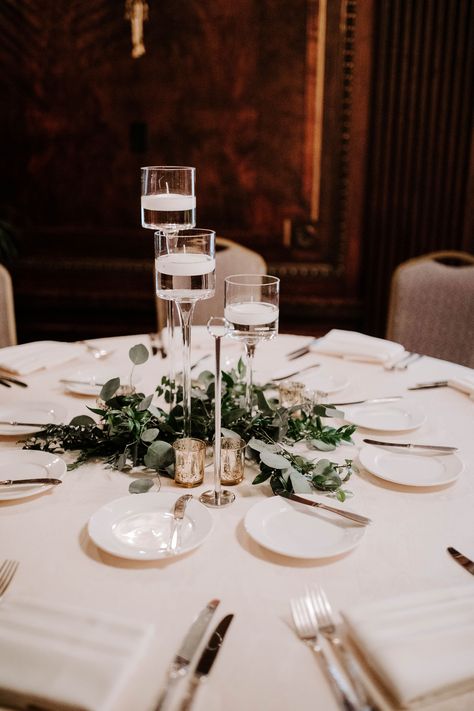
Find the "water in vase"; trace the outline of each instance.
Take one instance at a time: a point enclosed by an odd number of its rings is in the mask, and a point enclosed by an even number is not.
[[[184,302],[210,298],[215,294],[215,258],[202,253],[180,253],[161,254],[155,261],[156,285],[156,292],[158,296],[165,299]]]
[[[278,330],[278,324],[279,310],[278,306],[270,303],[254,301],[236,302],[227,305],[225,309],[225,318],[231,328],[230,335],[234,338],[248,341],[250,339],[267,340],[273,338],[276,334]]]

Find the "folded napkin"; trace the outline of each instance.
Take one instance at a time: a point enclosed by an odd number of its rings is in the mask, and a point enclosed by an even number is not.
[[[405,595],[394,599],[362,605],[353,610],[342,613],[352,637],[364,655],[367,662],[401,706],[414,704],[434,695],[446,695],[466,691],[474,687],[474,588],[471,584],[464,586]]]
[[[471,399],[474,399],[474,378],[464,377],[462,378],[454,378],[448,380],[448,386],[456,389],[469,395]]]
[[[314,342],[311,346],[311,351],[329,355],[339,356],[348,359],[361,361],[381,363],[397,359],[404,353],[404,347],[400,344],[390,341],[365,335],[357,332],[334,329],[323,337]]]
[[[152,629],[150,625],[135,624],[108,615],[21,598],[3,600],[0,606],[0,703],[19,708],[29,708],[29,704],[47,711],[108,711],[141,661],[151,639]]]
[[[19,375],[25,375],[44,368],[53,367],[69,361],[79,356],[84,353],[84,346],[79,344],[50,341],[39,341],[15,346],[11,346],[0,349],[0,369]]]

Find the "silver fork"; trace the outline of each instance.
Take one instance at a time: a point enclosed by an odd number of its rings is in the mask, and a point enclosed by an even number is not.
[[[3,596],[12,580],[15,574],[19,564],[17,561],[11,560],[5,560],[0,567],[0,601]]]
[[[298,598],[294,598],[290,600],[290,604],[293,620],[299,637],[303,641],[312,649],[320,663],[321,667],[335,694],[339,707],[345,711],[358,711],[358,707],[352,703],[346,691],[346,686],[344,680],[340,674],[338,669],[332,664],[325,654],[318,639],[318,630],[314,620],[314,612],[312,615],[309,598],[306,596]]]
[[[308,591],[308,596],[313,609],[313,613],[319,630],[330,643],[335,651],[352,684],[360,709],[364,711],[371,711],[376,708],[370,704],[367,694],[361,680],[356,660],[346,647],[337,632],[330,603],[324,591],[321,587],[317,587]]]

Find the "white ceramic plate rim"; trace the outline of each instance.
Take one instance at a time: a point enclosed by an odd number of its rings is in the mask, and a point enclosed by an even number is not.
[[[0,450],[0,465],[8,464],[10,459],[16,465],[15,461],[26,463],[30,462],[45,467],[46,471],[37,475],[39,477],[48,477],[62,479],[67,470],[67,466],[63,459],[55,454],[38,450],[10,449]],[[4,501],[25,498],[50,490],[54,485],[32,485],[21,485],[21,487],[0,487],[0,500]],[[21,473],[15,474],[15,470],[10,470],[11,476],[6,478],[21,478]],[[29,474],[23,478],[30,478]],[[0,475],[0,479],[3,479],[3,475]]]
[[[35,421],[34,414],[30,414],[32,410],[44,411],[46,413],[53,411],[53,415],[45,424],[52,423],[57,424],[64,422],[67,412],[66,408],[60,404],[44,401],[39,402],[26,402],[15,405],[8,405],[0,408],[0,420],[14,420]],[[20,426],[0,425],[0,435],[8,436],[28,434],[39,431],[41,427]]]
[[[421,426],[427,420],[426,415],[420,407],[412,403],[404,402],[393,402],[379,405],[374,404],[360,405],[348,407],[343,409],[345,421],[363,428],[376,431],[399,432],[414,430]],[[383,425],[383,415],[384,409],[388,408],[402,411],[409,415],[412,419],[411,423],[401,426]],[[364,412],[373,412],[380,409],[382,423],[376,426],[372,424],[367,424],[367,420],[364,419]],[[361,417],[357,416],[360,412]]]
[[[336,514],[324,513],[317,523],[318,528],[333,525],[332,521],[347,525],[345,530],[349,533],[347,541],[342,540],[340,544],[331,548],[324,547],[318,550],[317,543],[312,551],[295,550],[290,544],[290,539],[288,546],[273,542],[265,533],[264,529],[266,518],[273,514],[278,514],[278,508],[282,513],[292,511],[304,515],[321,513],[312,508],[308,508],[304,505],[289,501],[278,496],[273,496],[254,505],[247,513],[244,520],[244,526],[249,536],[266,549],[278,554],[294,558],[311,560],[331,558],[348,552],[357,546],[365,533],[365,528],[361,526],[351,525],[347,519],[343,519]],[[320,497],[305,493],[305,498],[310,498],[320,501]]]
[[[165,551],[159,551],[140,552],[120,542],[113,534],[112,527],[118,523],[121,519],[133,513],[144,513],[150,511],[171,511],[175,502],[182,494],[169,492],[151,492],[142,494],[133,494],[113,500],[100,508],[90,517],[88,524],[88,533],[93,542],[104,551],[118,557],[134,560],[149,560],[170,559],[189,552],[200,546],[210,534],[213,528],[213,519],[207,508],[196,499],[190,500],[186,507],[185,515],[195,523],[197,529],[192,540],[185,542],[177,554],[171,555]]]
[[[375,446],[368,445],[362,448],[359,454],[359,460],[362,466],[373,475],[390,482],[402,485],[414,487],[429,487],[442,486],[454,482],[459,476],[464,468],[464,462],[455,454],[444,454],[436,456],[426,456],[422,454],[417,454],[412,451],[405,453],[399,449],[396,454]],[[421,462],[425,463],[429,466],[430,462],[441,462],[453,471],[448,472],[446,478],[442,480],[421,481],[415,478],[411,479],[402,476],[398,477],[386,472],[377,462],[377,458],[382,456],[385,458],[407,456],[411,460],[415,457],[419,458]]]

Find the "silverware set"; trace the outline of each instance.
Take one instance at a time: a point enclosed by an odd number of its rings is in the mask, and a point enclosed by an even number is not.
[[[303,596],[291,599],[290,604],[294,624],[299,638],[313,650],[334,693],[339,706],[344,711],[375,711],[375,707],[370,702],[363,684],[360,669],[354,657],[343,642],[338,633],[330,604],[322,588],[307,589]],[[321,636],[325,638],[335,651],[340,667],[332,662],[326,653],[321,642]]]
[[[208,604],[198,615],[193,622],[176,654],[173,659],[167,673],[164,687],[153,711],[161,711],[167,703],[170,693],[177,681],[189,675],[192,661],[207,630],[214,613],[220,602],[218,599],[213,599]],[[221,620],[207,642],[188,683],[184,696],[179,707],[179,711],[188,711],[191,707],[197,689],[204,678],[209,674],[234,615],[228,614]]]

